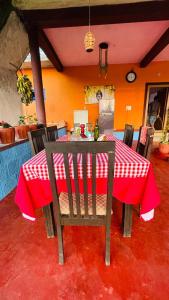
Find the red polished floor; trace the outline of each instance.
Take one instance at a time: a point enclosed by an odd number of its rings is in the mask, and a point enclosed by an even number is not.
[[[140,300],[144,299],[161,300],[169,300],[169,187],[169,162],[164,161],[152,154],[152,159],[154,167],[157,183],[161,196],[161,203],[160,207],[156,209],[154,220],[149,222],[140,221],[135,210],[134,213],[132,238],[123,238],[121,232],[120,224],[121,206],[118,202],[114,204],[114,213],[112,222],[111,256],[112,260],[110,268],[104,265],[104,230],[101,228],[83,227],[69,227],[64,230],[65,260],[65,266],[59,266],[57,256],[57,242],[56,238],[47,240],[44,227],[44,221],[41,212],[38,212],[39,216],[36,222],[33,223],[23,219],[18,209],[14,203],[14,191],[0,204],[0,299],[3,300],[9,299],[14,300],[44,299],[57,300],[95,300],[99,299],[108,300],[118,300],[122,299],[129,300]]]

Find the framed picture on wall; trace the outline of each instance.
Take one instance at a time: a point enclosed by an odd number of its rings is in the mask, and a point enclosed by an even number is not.
[[[114,98],[114,93],[115,89],[113,85],[108,85],[102,86],[104,85],[96,86],[89,86],[89,85],[84,87],[85,97],[85,104],[92,104],[99,103],[100,100],[113,100]]]

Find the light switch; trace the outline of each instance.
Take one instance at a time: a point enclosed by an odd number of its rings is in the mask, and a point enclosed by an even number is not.
[[[130,105],[126,105],[126,111],[131,111],[132,110],[132,106]]]

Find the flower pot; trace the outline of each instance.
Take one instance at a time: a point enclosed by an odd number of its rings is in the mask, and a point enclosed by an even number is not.
[[[169,144],[165,143],[167,144],[163,143],[160,143],[159,146],[159,152],[163,154],[169,154]]]
[[[37,129],[37,125],[35,124],[31,124],[30,126],[29,124],[29,129],[30,131],[35,130]]]
[[[15,129],[12,127],[8,128],[0,128],[0,142],[3,144],[10,144],[15,142]]]
[[[28,136],[29,126],[27,125],[18,125],[20,126],[16,126],[15,129],[16,137],[19,139],[24,139],[28,138]]]

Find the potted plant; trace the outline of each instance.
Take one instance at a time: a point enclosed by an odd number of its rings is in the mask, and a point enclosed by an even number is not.
[[[34,93],[33,95],[33,93],[32,84],[27,75],[23,75],[21,70],[20,69],[21,75],[18,76],[17,82],[17,86],[18,94],[21,95],[21,102],[25,104],[27,107],[31,102],[32,104],[33,98]]]
[[[17,126],[15,126],[15,132],[18,139],[24,139],[28,138],[28,136],[29,126],[27,125],[25,119],[26,121],[26,116],[21,115],[20,117],[19,115],[19,122],[18,120],[19,125]]]
[[[169,133],[165,130],[164,130],[161,140],[160,144],[159,145],[159,149],[160,153],[164,154],[164,155],[168,154],[169,156]]]
[[[37,119],[35,115],[29,115],[26,117],[29,127],[29,129],[30,131],[38,129],[37,128]]]
[[[162,133],[162,136],[161,141],[159,145],[159,149],[160,153],[168,156],[169,154],[169,110],[168,108],[167,116],[167,120],[165,128]]]
[[[15,129],[9,124],[3,121],[1,121],[0,124],[0,140],[2,144],[7,144],[14,143],[15,141]]]

